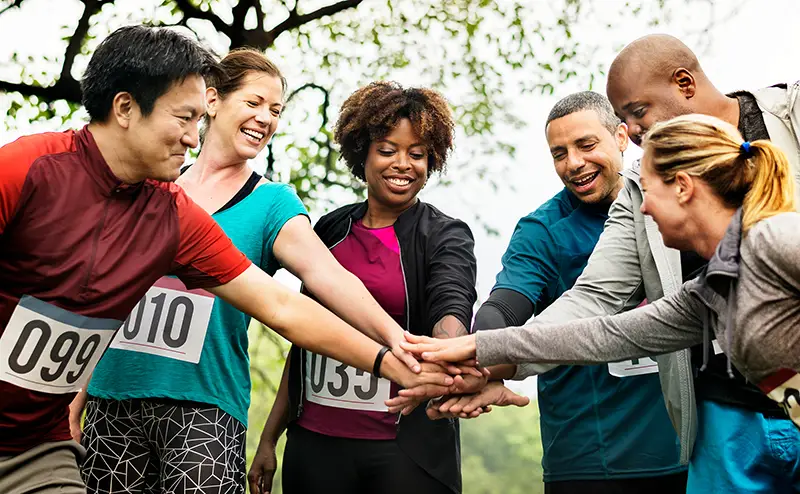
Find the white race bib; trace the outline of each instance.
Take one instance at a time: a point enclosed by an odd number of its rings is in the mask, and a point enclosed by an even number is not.
[[[160,279],[148,291],[125,321],[110,347],[119,349],[161,356],[198,364],[203,347],[215,298],[214,295],[204,290],[188,290],[179,279],[165,277]]]
[[[644,358],[612,363],[607,363],[609,372],[613,376],[622,378],[647,374],[656,373],[658,372],[658,367],[656,362],[650,358]]]
[[[356,410],[380,411],[387,412],[388,408],[384,402],[390,398],[391,382],[383,378],[377,378],[371,374],[341,363],[334,359],[309,352],[305,352],[306,364],[305,396],[308,401],[326,406]]]
[[[54,394],[63,394],[77,391],[83,388],[116,331],[122,323],[118,320],[94,318],[77,315],[31,296],[23,296],[14,311],[0,339],[0,379],[26,389]]]

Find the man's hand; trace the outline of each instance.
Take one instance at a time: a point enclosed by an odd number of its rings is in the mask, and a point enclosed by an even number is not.
[[[272,490],[273,478],[277,468],[276,445],[275,441],[265,440],[262,439],[253,460],[248,473],[248,481],[251,494],[269,494]]]
[[[470,335],[461,337],[445,339],[438,339],[416,335],[406,332],[405,337],[406,341],[399,344],[403,349],[416,355],[425,361],[440,362],[454,362],[454,363],[474,360],[476,356],[476,339],[475,335]]]
[[[434,411],[429,410],[429,418],[433,415],[437,418],[450,417],[473,418],[475,412],[482,410],[484,414],[494,406],[506,406],[513,405],[519,407],[527,406],[530,402],[529,398],[515,393],[507,388],[500,382],[491,382],[478,393],[473,395],[454,396],[442,401]]]

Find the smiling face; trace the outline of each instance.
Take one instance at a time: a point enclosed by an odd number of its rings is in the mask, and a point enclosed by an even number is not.
[[[404,118],[384,137],[371,142],[365,164],[365,173],[369,197],[388,209],[401,211],[413,205],[419,192],[425,184],[428,174],[428,155],[427,146],[421,142],[408,119]]]
[[[283,108],[283,90],[280,78],[261,72],[250,72],[243,79],[242,86],[222,99],[214,88],[209,88],[206,95],[206,102],[210,119],[209,135],[213,136],[213,142],[222,149],[227,149],[232,154],[231,159],[237,161],[253,159],[262,151],[277,130],[280,116]]]
[[[557,173],[566,187],[585,204],[611,204],[622,186],[619,173],[622,169],[622,152],[626,149],[628,141],[624,125],[619,125],[613,135],[602,123],[594,110],[583,110],[552,120],[546,128],[546,135]]]
[[[205,89],[204,80],[199,76],[189,76],[180,83],[176,83],[163,95],[156,100],[152,112],[146,116],[142,116],[140,108],[135,103],[131,105],[130,115],[126,123],[127,131],[124,136],[125,154],[130,157],[129,162],[137,169],[131,173],[136,176],[162,181],[175,181],[179,175],[180,167],[184,162],[187,149],[198,146],[198,123],[205,110],[203,96]]]
[[[640,210],[643,214],[650,215],[656,223],[666,246],[680,250],[692,250],[693,246],[687,233],[687,227],[690,223],[689,210],[681,199],[680,187],[676,182],[666,183],[653,169],[650,155],[646,151],[641,160],[640,179],[644,198]],[[686,198],[686,186],[682,197]]]

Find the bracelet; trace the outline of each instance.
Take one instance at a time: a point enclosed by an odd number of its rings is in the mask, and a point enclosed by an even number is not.
[[[390,347],[385,346],[380,349],[377,355],[374,362],[373,368],[372,375],[378,378],[381,378],[380,369],[382,361],[384,357],[387,352],[391,351]]]

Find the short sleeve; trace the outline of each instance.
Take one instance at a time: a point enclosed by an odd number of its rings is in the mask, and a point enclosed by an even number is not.
[[[46,133],[22,137],[10,143],[0,147],[0,234],[2,234],[14,215],[23,192],[23,188],[29,171],[34,161],[43,155],[63,152],[71,150],[73,131],[62,133]]]
[[[257,192],[266,194],[263,212],[266,216],[263,235],[264,241],[260,268],[272,276],[281,266],[273,254],[273,245],[280,231],[289,220],[300,215],[308,216],[307,210],[293,189],[288,184],[270,183],[258,187]]]
[[[552,235],[547,227],[538,219],[530,215],[521,219],[517,225],[511,239],[508,247],[502,258],[502,269],[498,276],[493,290],[502,288],[515,291],[527,297],[535,307],[535,313],[541,312],[543,303],[552,295],[559,276],[557,250],[558,248]]]
[[[169,187],[176,203],[180,234],[177,253],[171,274],[178,276],[188,288],[208,288],[225,284],[233,280],[252,264],[233,244],[218,224],[201,208],[194,203],[179,186],[170,183]]]

